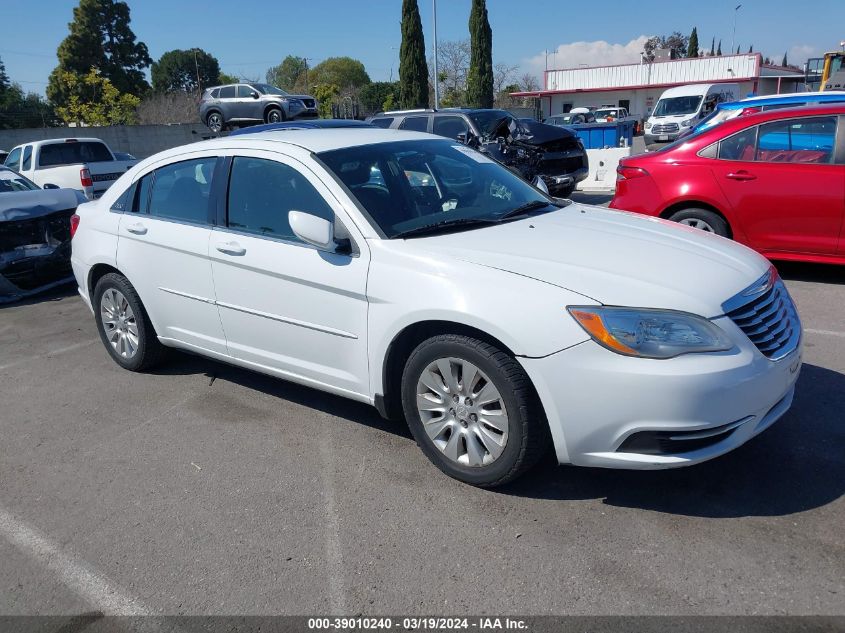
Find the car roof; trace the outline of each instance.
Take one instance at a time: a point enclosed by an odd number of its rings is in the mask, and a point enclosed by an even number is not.
[[[313,129],[324,129],[357,128],[362,127],[372,129],[377,127],[369,123],[352,119],[313,119],[315,120],[292,121],[272,123],[242,128],[231,132],[228,136],[237,136],[249,134],[254,134],[262,132]]]
[[[845,104],[837,105],[803,106],[788,108],[776,109],[734,118],[709,128],[694,137],[698,139],[709,139],[708,142],[723,138],[743,129],[771,121],[796,118],[805,118],[829,115],[845,115]]]
[[[662,94],[660,98],[670,97],[704,95],[713,87],[720,84],[688,84],[690,85],[679,86],[667,89]]]
[[[814,92],[796,93],[750,97],[739,101],[719,104],[718,108],[727,110],[740,109],[746,107],[751,103],[755,106],[776,105],[792,103],[812,103],[841,102],[845,101],[845,91],[832,91],[828,92]]]
[[[406,140],[439,140],[449,142],[449,139],[425,133],[373,127],[353,127],[349,128],[319,129],[291,129],[282,134],[274,131],[260,132],[235,136],[230,136],[194,143],[165,151],[159,156],[163,157],[181,154],[187,150],[221,148],[258,148],[281,144],[294,146],[316,153],[359,146]]]

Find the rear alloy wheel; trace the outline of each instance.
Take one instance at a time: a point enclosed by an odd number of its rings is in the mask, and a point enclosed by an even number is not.
[[[217,112],[213,112],[208,115],[206,122],[208,127],[212,132],[216,133],[220,133],[223,129],[224,124],[223,119],[221,114]]]
[[[94,307],[96,324],[102,341],[112,358],[122,367],[131,371],[140,371],[150,368],[159,362],[165,354],[166,349],[160,342],[145,310],[134,288],[125,277],[116,273],[109,273],[99,280],[94,291],[92,303]]]
[[[267,123],[277,123],[285,121],[285,117],[284,113],[281,109],[277,108],[273,108],[268,111],[267,116]]]
[[[514,358],[490,344],[469,337],[457,335],[438,335],[422,343],[413,351],[406,364],[402,380],[402,399],[405,416],[414,437],[426,456],[445,473],[464,482],[483,487],[498,486],[513,480],[534,465],[550,446],[548,424],[527,375]]]
[[[718,214],[708,209],[688,208],[677,212],[670,216],[670,220],[710,233],[714,233],[723,237],[729,237],[729,232],[727,222]]]

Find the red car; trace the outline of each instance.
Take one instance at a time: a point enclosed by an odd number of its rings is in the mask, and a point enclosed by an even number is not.
[[[610,207],[668,219],[734,239],[755,249],[771,259],[845,264],[845,105],[777,110],[736,118],[656,151],[623,159],[617,170],[617,189]]]

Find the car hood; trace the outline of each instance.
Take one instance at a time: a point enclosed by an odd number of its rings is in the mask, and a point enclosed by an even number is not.
[[[414,246],[443,256],[524,276],[570,290],[603,304],[680,310],[708,317],[721,316],[723,303],[761,277],[769,267],[768,261],[752,250],[727,239],[660,219],[585,205],[572,204],[555,212],[479,229],[410,240]]]
[[[88,201],[81,192],[71,189],[48,189],[42,190],[8,192],[0,194],[0,222],[9,221],[16,221],[35,218],[64,210],[74,209],[80,204]]]

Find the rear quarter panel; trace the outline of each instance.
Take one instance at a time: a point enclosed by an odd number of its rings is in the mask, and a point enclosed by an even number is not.
[[[109,211],[102,200],[81,204],[76,212],[80,217],[80,223],[72,242],[71,262],[80,293],[91,307],[90,289],[88,285],[91,269],[98,264],[105,264],[116,268],[117,240],[118,230],[121,214]]]

